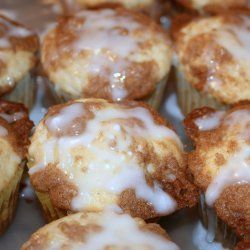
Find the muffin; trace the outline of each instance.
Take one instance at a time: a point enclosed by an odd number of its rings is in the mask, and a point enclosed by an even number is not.
[[[29,143],[29,133],[34,124],[29,120],[26,108],[20,104],[3,101],[1,99],[0,104],[0,177],[0,235],[4,232],[12,220],[14,215],[17,204],[19,185],[22,175],[26,157],[27,147]]]
[[[54,83],[57,93],[65,100],[74,99],[82,97],[87,98],[101,98],[118,101],[130,99],[142,99],[147,100],[155,107],[159,106],[163,94],[167,76],[170,68],[172,53],[168,37],[164,31],[160,26],[143,14],[133,12],[122,9],[99,9],[101,10],[84,11],[80,12],[73,16],[60,19],[58,25],[48,32],[44,39],[41,54],[41,60],[45,71],[49,79]]]
[[[138,1],[128,0],[75,0],[70,1],[64,0],[58,0],[55,2],[60,3],[60,4],[62,11],[66,14],[74,13],[82,9],[88,9],[107,8],[112,8],[121,7],[132,10],[142,12],[150,16],[156,20],[160,21],[160,18],[168,12],[170,7],[170,1],[158,0],[140,0]]]
[[[197,19],[192,21],[183,27],[177,35],[176,44],[176,56],[175,60],[177,79],[177,90],[178,100],[182,111],[186,114],[195,108],[203,106],[209,106],[221,109],[227,109],[229,105],[236,103],[242,100],[250,100],[250,83],[249,70],[250,60],[248,55],[250,54],[249,39],[250,17],[245,14],[231,14]]]
[[[249,10],[250,8],[250,4],[248,0],[226,0],[228,1],[214,0],[176,0],[176,1],[189,9],[198,11],[200,14],[211,13],[222,13],[226,11],[233,10]]]
[[[145,250],[149,249],[152,250],[178,250],[179,248],[174,243],[170,241],[168,236],[164,230],[158,225],[153,223],[147,224],[141,219],[137,218],[133,218],[126,214],[123,214],[107,211],[103,213],[77,213],[53,222],[45,226],[34,233],[31,237],[21,248],[21,250],[31,250],[62,249],[66,250],[73,249],[80,249],[103,250],[107,249],[112,250],[120,250],[124,249],[131,250]]]
[[[30,71],[35,64],[35,53],[38,49],[38,37],[32,32],[16,22],[0,14],[0,96],[5,99],[24,103],[27,107],[31,107],[33,98],[33,83]],[[6,94],[10,92],[10,94]]]
[[[187,117],[184,122],[188,133],[194,142],[195,146],[195,150],[188,155],[188,166],[194,177],[194,182],[200,189],[204,196],[201,200],[201,209],[203,222],[209,228],[214,230],[215,237],[220,237],[228,231],[225,224],[229,226],[237,235],[240,238],[244,238],[249,237],[250,233],[250,163],[250,132],[249,128],[250,120],[250,102],[243,102],[240,104],[236,105],[226,112],[206,107],[194,110]],[[232,235],[228,234],[226,238],[230,237],[233,241]],[[219,231],[222,227],[224,232]],[[216,220],[217,215],[220,220]]]
[[[169,214],[183,207],[191,207],[195,205],[198,197],[198,193],[194,185],[189,182],[186,170],[186,156],[183,151],[181,141],[168,123],[157,113],[144,103],[129,102],[123,103],[114,103],[99,99],[81,99],[51,107],[34,132],[29,150],[29,172],[32,185],[42,205],[44,213],[48,220],[56,219],[69,213],[82,211],[93,212],[103,211],[107,207],[118,206],[125,212],[130,214],[134,217],[140,217],[144,219],[150,219]]]

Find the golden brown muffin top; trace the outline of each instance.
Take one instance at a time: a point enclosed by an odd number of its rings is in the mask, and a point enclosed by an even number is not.
[[[145,104],[133,102],[123,103],[113,103],[98,99],[80,99],[66,104],[52,107],[37,128],[32,138],[32,142],[29,151],[31,181],[36,191],[48,192],[52,201],[53,205],[61,209],[73,211],[100,211],[105,207],[112,205],[117,205],[134,216],[139,216],[143,218],[151,218],[161,215],[170,213],[179,208],[187,206],[193,206],[197,200],[197,193],[195,188],[188,180],[186,173],[186,159],[182,149],[182,144],[175,133],[164,119]]]
[[[195,143],[195,150],[189,154],[188,161],[188,166],[194,177],[194,182],[205,194],[206,203],[210,206],[214,206],[218,216],[226,222],[229,226],[233,228],[240,237],[244,237],[246,235],[250,235],[250,230],[249,226],[250,220],[250,164],[250,102],[245,102],[236,105],[226,112],[224,111],[217,111],[211,108],[202,108],[192,111],[185,120],[185,124],[187,132]]]
[[[27,109],[23,104],[0,100],[0,118],[1,126],[5,129],[7,130],[8,135],[6,134],[9,139],[10,140],[15,152],[23,159],[26,157],[27,149],[30,143],[29,138],[31,130],[32,129],[34,125],[32,121],[29,118]]]
[[[12,50],[17,51],[22,50],[26,51],[33,52],[37,51],[38,47],[38,37],[31,31],[15,21],[12,20],[0,14],[0,52],[3,51],[11,49]]]
[[[154,0],[141,0],[137,1],[131,0],[88,0],[73,0],[70,4],[68,1],[62,0],[61,1],[62,5],[66,6],[67,7],[71,7],[71,9],[73,4],[75,7],[79,6],[79,8],[83,8],[81,7],[87,8],[106,7],[113,7],[122,6],[127,8],[136,9],[144,8],[149,6],[152,5],[153,2],[157,2]]]
[[[165,77],[169,71],[171,59],[171,50],[168,37],[160,25],[157,24],[148,17],[142,14],[120,9],[104,9],[88,11],[87,10],[79,12],[75,15],[61,19],[56,27],[50,31],[45,37],[42,49],[42,61],[44,68],[50,79],[56,86],[56,90],[65,92],[75,98],[80,97],[93,97],[116,100],[129,99],[136,99],[144,97],[153,92],[157,83]]]
[[[38,49],[39,43],[38,38],[35,34],[18,23],[0,14],[0,96],[12,90],[17,82],[23,78],[35,64],[35,58],[34,54]]]
[[[21,104],[13,103],[0,100],[0,105],[0,181],[0,191],[9,184],[10,179],[14,176],[17,169],[20,165],[22,161],[26,158],[27,149],[29,142],[29,137],[30,131],[34,124],[29,120],[28,115],[27,109]]]
[[[176,44],[177,60],[176,64],[186,80],[195,88],[199,91],[208,93],[220,102],[228,104],[232,104],[242,100],[250,100],[250,77],[248,68],[250,64],[250,48],[249,43],[250,37],[249,33],[250,27],[250,15],[236,13],[231,14],[197,19],[192,21],[183,27],[178,34]]]
[[[249,10],[250,8],[250,4],[249,0],[228,0],[224,1],[218,0],[175,0],[180,3],[186,7],[193,10],[196,10],[201,13],[207,12],[216,13],[223,13],[223,11],[230,10],[240,9],[241,10]]]
[[[62,250],[77,249],[85,250],[83,249],[100,250],[102,249],[117,250],[121,249],[134,250],[142,249],[140,250],[177,250],[179,249],[174,243],[170,241],[167,234],[159,225],[151,223],[147,224],[142,220],[138,218],[133,218],[128,215],[106,211],[103,213],[79,213],[62,218],[47,225],[35,232],[31,237],[21,248],[23,250],[38,250],[60,249]]]

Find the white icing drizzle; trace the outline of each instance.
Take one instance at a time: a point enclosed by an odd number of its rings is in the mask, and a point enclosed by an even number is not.
[[[214,242],[209,242],[207,239],[207,235],[208,233],[204,227],[203,226],[201,222],[198,222],[195,227],[192,234],[193,236],[193,241],[196,248],[200,250],[229,250],[228,248],[224,248],[224,247],[221,243],[213,241]]]
[[[219,172],[207,189],[206,194],[206,203],[211,206],[213,205],[216,200],[220,195],[225,187],[226,187],[233,184],[242,184],[249,183],[250,181],[250,147],[246,147],[233,155],[232,157],[228,159],[227,163],[219,170]]]
[[[232,140],[232,136],[239,143],[240,149],[229,157],[228,157],[227,161],[224,166],[219,169],[217,175],[213,179],[206,191],[206,203],[211,207],[226,187],[235,184],[243,184],[250,183],[250,147],[249,143],[250,137],[250,132],[249,128],[250,122],[250,110],[237,110],[225,116],[222,123],[227,126],[227,132],[230,137],[230,140]]]
[[[204,88],[205,92],[208,88],[217,89],[220,87],[222,82],[220,78],[218,76],[217,78],[217,73],[220,69],[220,67],[216,61],[211,57],[208,56],[207,60],[208,72],[207,81],[207,85],[205,85],[205,90]],[[210,54],[209,52],[208,54]]]
[[[11,47],[10,38],[11,37],[17,37],[22,38],[27,37],[33,35],[33,33],[29,30],[21,26],[18,26],[13,24],[0,16],[0,25],[4,25],[6,27],[6,31],[4,28],[4,36],[2,37],[0,37],[0,48],[7,48]]]
[[[169,250],[177,250],[179,249],[177,245],[161,236],[149,231],[142,231],[139,227],[135,220],[126,214],[118,214],[106,211],[100,218],[96,223],[104,229],[97,233],[89,234],[87,238],[85,243],[77,243],[74,247],[75,250],[80,249],[90,249],[95,250],[104,249],[108,246],[114,246],[120,249],[146,249]]]
[[[205,115],[199,118],[194,121],[196,125],[200,131],[205,131],[214,129],[218,127],[220,123],[222,117],[224,116],[225,112],[223,111],[216,111],[218,112],[214,112],[207,115]]]
[[[94,217],[90,216],[86,218],[81,219],[80,214],[70,215],[72,216],[50,225],[46,227],[50,232],[51,237],[46,244],[46,250],[61,249],[64,245],[64,249],[79,250],[103,250],[111,247],[115,249],[140,250],[148,249],[153,250],[179,250],[179,248],[176,244],[156,233],[148,230],[144,230],[140,228],[140,224],[132,217],[126,214],[120,214],[112,212],[109,210],[105,210],[102,214],[98,214]],[[72,219],[72,222],[79,221],[80,225],[88,227],[88,225],[98,225],[100,230],[88,232],[87,229],[83,241],[76,241],[72,238],[66,238],[65,236],[58,227],[54,228],[53,225],[57,226],[61,222],[70,223]],[[67,244],[64,244],[66,240]]]
[[[8,123],[12,123],[17,121],[23,118],[25,114],[22,112],[16,112],[10,115],[5,113],[0,113],[0,117],[7,121]]]
[[[3,137],[7,136],[8,134],[8,130],[5,128],[1,126],[0,127],[0,136]]]
[[[216,38],[220,45],[227,49],[234,57],[236,59],[240,61],[242,60],[249,61],[250,53],[250,36],[249,32],[250,26],[250,18],[242,15],[241,17],[243,21],[242,25],[235,24],[225,25],[222,30],[220,30],[217,34]]]
[[[30,169],[30,175],[44,168],[50,162],[59,162],[58,166],[62,169],[67,176],[76,184],[79,190],[78,195],[73,199],[72,204],[73,209],[77,211],[87,207],[91,202],[93,193],[99,190],[104,190],[109,193],[118,194],[129,188],[134,189],[137,196],[146,200],[152,205],[158,213],[168,213],[173,211],[176,206],[176,202],[166,193],[162,190],[160,185],[156,181],[151,188],[147,183],[144,175],[143,168],[134,154],[129,149],[133,144],[133,138],[143,137],[144,138],[152,138],[153,141],[173,140],[182,149],[182,145],[177,135],[171,130],[166,127],[155,124],[149,111],[144,108],[140,107],[128,109],[119,108],[118,104],[115,108],[111,106],[100,111],[93,109],[95,117],[87,122],[85,132],[76,136],[65,136],[58,138],[53,137],[46,142],[44,146],[44,160]],[[64,129],[77,117],[84,115],[84,110],[77,105],[84,105],[84,103],[75,103],[62,109],[59,114],[52,116],[47,120],[46,125],[52,131],[56,131],[57,128]],[[77,155],[73,155],[75,151],[82,147],[85,149],[80,151],[84,161],[76,161]],[[143,125],[123,123],[130,118],[138,119]],[[143,151],[142,145],[137,145],[138,151]]]
[[[73,122],[77,117],[81,117],[84,113],[83,112],[83,104],[79,103],[74,103],[66,107],[58,114],[48,118],[46,121],[46,125],[53,133],[60,132],[61,132]],[[75,133],[77,133],[76,130]]]
[[[213,29],[213,35],[217,43],[229,52],[239,63],[235,68],[235,72],[239,70],[240,64],[243,61],[249,62],[250,52],[250,36],[249,32],[250,26],[250,18],[242,15],[241,17],[243,21],[243,25],[233,24],[223,24],[218,28]],[[207,91],[208,88],[215,89],[215,90],[221,87],[222,81],[218,75],[221,70],[220,64],[215,60],[214,55],[211,51],[213,51],[213,47],[208,47],[206,51],[204,52],[203,57],[205,60],[208,68],[207,83],[204,90]]]
[[[212,52],[210,52],[214,49],[212,47],[208,47],[204,52],[203,55],[203,59],[204,57],[206,65],[208,68],[208,72],[206,81],[206,85],[204,87],[204,91],[208,91],[209,88],[216,89],[220,87],[221,83],[221,79],[218,77],[217,76],[218,71],[219,73],[220,67],[220,66],[216,61]]]
[[[225,123],[229,128],[229,133],[237,133],[238,135],[238,139],[241,140],[250,140],[250,131],[249,127],[250,121],[250,110],[238,110],[228,115],[224,121],[224,125]]]
[[[90,72],[94,75],[99,75],[100,73],[110,81],[110,88],[113,100],[119,101],[123,99],[128,95],[124,85],[124,82],[126,78],[126,71],[128,68],[128,56],[133,54],[138,48],[138,41],[133,36],[133,32],[140,29],[143,29],[142,25],[135,21],[130,17],[120,16],[113,10],[104,9],[106,10],[94,11],[83,11],[78,13],[76,17],[85,19],[83,25],[77,27],[75,32],[79,37],[73,45],[74,50],[77,54],[84,50],[90,50],[93,54],[88,67],[88,72]]]

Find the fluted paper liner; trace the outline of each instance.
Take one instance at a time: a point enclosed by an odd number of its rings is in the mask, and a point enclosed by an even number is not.
[[[8,184],[1,190],[0,195],[0,234],[2,234],[7,228],[11,222],[14,216],[16,210],[18,198],[19,196],[19,188],[21,179],[23,172],[23,166],[20,164],[17,168],[15,173]]]
[[[182,72],[177,68],[178,69],[175,69],[176,73],[177,89],[177,95],[178,103],[184,115],[186,115],[193,110],[193,109],[198,108],[205,106],[211,107],[216,109],[225,110],[228,108],[228,105],[223,104],[218,102],[217,100],[210,96],[206,93],[203,93],[196,90],[192,85],[187,82]]]

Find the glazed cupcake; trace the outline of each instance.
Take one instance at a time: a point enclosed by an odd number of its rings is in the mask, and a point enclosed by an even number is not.
[[[81,99],[52,107],[38,126],[31,140],[31,145],[29,149],[29,172],[32,185],[38,196],[42,205],[44,213],[48,220],[54,220],[69,213],[82,211],[93,212],[103,211],[107,207],[118,206],[125,212],[130,214],[134,217],[140,217],[144,219],[150,219],[169,214],[183,207],[191,207],[195,205],[198,197],[198,193],[194,185],[189,182],[186,172],[186,156],[183,151],[181,142],[176,134],[169,124],[146,104],[133,102],[119,103],[114,103],[99,99]]]
[[[172,53],[168,37],[162,28],[153,21],[143,14],[131,12],[123,9],[99,9],[101,10],[83,11],[73,16],[61,19],[56,27],[49,31],[44,39],[42,47],[41,58],[44,69],[48,77],[54,85],[59,96],[62,96],[63,100],[75,99],[81,97],[88,98],[93,97],[119,101],[131,99],[147,100],[153,107],[159,107],[163,95],[167,77],[170,67]]]
[[[106,250],[104,249],[115,250],[120,250],[124,249],[131,250],[148,250],[178,250],[177,245],[170,241],[168,236],[164,230],[159,225],[151,223],[147,224],[141,219],[137,218],[133,218],[126,214],[122,214],[114,212],[106,211],[103,213],[79,213],[62,218],[47,225],[35,232],[31,237],[21,248],[21,250],[35,250],[62,249],[66,250],[77,249]]]
[[[32,32],[16,22],[0,14],[0,96],[5,99],[18,102],[24,103],[27,107],[31,108],[32,104],[33,96],[33,79],[29,71],[34,67],[36,61],[35,57],[35,53],[38,49],[38,37]]]
[[[214,13],[222,13],[226,11],[233,10],[248,10],[250,9],[250,5],[248,0],[226,0],[228,1],[214,0],[175,0],[179,3],[191,10],[195,10],[201,14]]]
[[[250,83],[249,70],[250,60],[248,56],[250,52],[249,41],[250,35],[249,31],[250,25],[250,16],[241,14],[231,14],[197,19],[192,21],[182,28],[177,36],[176,45],[176,56],[175,60],[177,79],[177,88],[178,100],[182,111],[186,114],[196,107],[209,106],[216,108],[225,109],[230,105],[238,102],[242,100],[250,100]]]
[[[1,146],[0,155],[0,235],[4,232],[12,220],[16,209],[18,197],[19,184],[21,179],[24,168],[27,149],[29,142],[29,133],[34,124],[28,119],[27,109],[23,105],[4,101],[0,101],[0,148]]]
[[[194,142],[195,146],[195,150],[191,152],[188,158],[188,166],[194,177],[194,181],[204,195],[201,195],[201,213],[204,224],[209,228],[211,234],[211,241],[214,237],[229,242],[233,243],[232,235],[226,226],[227,225],[236,233],[239,238],[244,238],[249,237],[250,233],[250,175],[250,132],[249,128],[250,120],[250,101],[237,105],[226,112],[217,110],[210,108],[202,108],[195,110],[188,115],[184,122],[188,133]]]
[[[160,22],[160,18],[167,13],[170,7],[170,5],[169,1],[159,0],[140,0],[138,1],[128,0],[75,0],[70,1],[64,0],[59,0],[56,2],[59,2],[62,10],[64,14],[71,14],[76,12],[82,9],[86,9],[109,8],[114,8],[121,7],[135,11],[139,11],[144,13],[150,16],[156,20]]]

